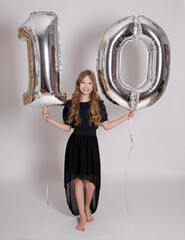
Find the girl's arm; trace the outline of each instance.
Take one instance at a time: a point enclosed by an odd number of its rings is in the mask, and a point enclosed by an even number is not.
[[[50,117],[50,113],[48,112],[46,108],[44,108],[42,109],[43,117],[46,119],[52,124],[58,128],[67,132],[71,129],[71,126],[66,124],[62,122],[59,122],[55,120]]]
[[[135,108],[134,110],[128,111],[126,114],[119,118],[112,121],[105,121],[101,123],[104,129],[107,130],[111,129],[117,126],[123,122],[127,120],[132,118],[134,114]]]

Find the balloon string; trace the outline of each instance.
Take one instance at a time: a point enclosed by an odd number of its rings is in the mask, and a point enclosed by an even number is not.
[[[49,172],[49,168],[48,157],[46,157],[47,161],[47,180],[46,193],[45,192],[46,196],[46,201],[48,207],[49,204],[49,200],[48,196],[49,188],[48,180]],[[48,133],[47,135],[47,125],[48,121],[46,118],[46,131],[45,144],[45,148],[46,150],[47,137]]]
[[[126,184],[127,176],[128,162],[130,157],[131,151],[132,153],[133,144],[133,140],[131,132],[132,122],[132,117],[130,120],[130,126],[129,133],[131,141],[131,146],[127,159],[126,165],[125,178],[125,194],[126,208],[128,213],[128,209],[127,196]]]

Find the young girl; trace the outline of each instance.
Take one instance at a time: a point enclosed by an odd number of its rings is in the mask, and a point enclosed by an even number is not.
[[[63,118],[64,122],[59,122],[51,118],[49,112],[43,107],[43,116],[52,124],[62,130],[68,132],[71,128],[75,128],[68,140],[65,153],[64,176],[64,184],[67,203],[73,215],[80,215],[80,219],[76,229],[80,231],[85,231],[85,223],[95,220],[92,214],[96,211],[98,203],[101,180],[100,155],[98,143],[96,135],[96,129],[101,125],[106,131],[117,126],[126,120],[133,117],[133,111],[129,111],[121,117],[112,121],[108,121],[108,117],[104,103],[101,99],[97,91],[97,85],[95,76],[93,72],[89,70],[81,72],[76,82],[75,90],[72,96],[71,100],[67,100],[63,110]]]

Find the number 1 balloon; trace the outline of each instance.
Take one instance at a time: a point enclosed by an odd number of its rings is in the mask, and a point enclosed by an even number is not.
[[[23,94],[23,101],[25,105],[29,105],[37,107],[49,106],[54,105],[59,105],[63,104],[66,100],[66,94],[62,93],[61,84],[61,63],[60,46],[58,24],[58,19],[57,15],[51,12],[33,12],[30,16],[26,22],[22,26],[18,28],[18,37],[23,40],[27,41],[28,56],[29,70],[29,76],[28,91]]]
[[[136,110],[144,108],[153,104],[159,99],[165,90],[168,81],[170,61],[170,50],[168,38],[160,26],[151,20],[143,16],[129,16],[120,20],[119,20],[107,28],[102,37],[99,48],[98,54],[97,65],[98,77],[101,89],[107,98],[115,104],[128,109],[136,108]],[[121,55],[123,48],[129,41],[133,41],[135,39],[140,40],[145,44],[148,54],[147,74],[142,84],[137,87],[133,88],[126,84],[122,78],[120,73],[121,69]]]

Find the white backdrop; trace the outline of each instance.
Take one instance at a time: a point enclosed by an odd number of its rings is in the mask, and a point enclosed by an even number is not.
[[[49,124],[47,126],[39,108],[32,108],[23,105],[22,94],[27,91],[28,83],[28,67],[26,42],[19,40],[17,36],[17,28],[27,20],[31,12],[45,10],[56,12],[59,18],[62,59],[62,82],[63,88],[69,99],[73,93],[77,76],[83,70],[88,68],[96,72],[96,61],[99,43],[104,30],[115,21],[130,14],[138,15],[142,14],[159,24],[167,34],[170,43],[171,53],[171,60],[169,82],[163,96],[152,106],[136,112],[133,120],[132,131],[134,146],[128,164],[128,186],[133,181],[137,182],[141,180],[172,181],[185,182],[185,162],[184,131],[185,113],[184,109],[185,69],[184,64],[185,46],[184,42],[185,34],[184,0],[128,0],[117,0],[111,1],[99,0],[72,0],[66,1],[62,0],[44,1],[38,0],[26,1],[18,0],[13,2],[9,0],[1,1],[0,14],[0,30],[1,34],[0,41],[0,79],[1,83],[0,94],[0,107],[1,111],[0,124],[0,142],[1,146],[0,169],[0,182],[2,191],[13,189],[15,184],[27,188],[41,186],[41,195],[44,202],[45,183],[56,183],[60,185],[62,194],[64,194],[63,183],[63,170],[65,146],[68,138],[72,131],[66,133]],[[121,180],[123,187],[126,162],[131,145],[129,134],[129,120],[113,129],[106,131],[102,128],[97,129],[101,156],[102,184],[102,190],[104,185],[104,179]],[[124,114],[125,110],[109,102],[102,93],[99,86],[99,94],[104,101],[107,109],[109,120],[113,120]],[[144,59],[143,52],[136,48],[137,58],[142,67],[135,67],[135,77],[141,72],[146,71],[141,63]],[[52,116],[59,121],[62,121],[62,107],[56,107],[49,110]],[[127,73],[132,72],[132,62],[126,65]],[[49,175],[47,175],[46,159],[49,163]],[[4,236],[8,236],[5,227],[4,228]],[[46,132],[47,130],[47,141],[45,145]]]

